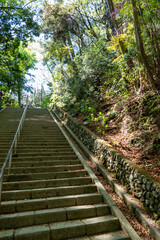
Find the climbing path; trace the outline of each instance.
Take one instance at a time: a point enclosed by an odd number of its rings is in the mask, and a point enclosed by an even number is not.
[[[37,109],[28,109],[21,134],[16,151],[13,155],[11,174],[8,177],[6,168],[3,179],[2,198],[0,209],[0,240],[58,240],[62,239],[97,240],[127,240],[131,239],[121,230],[119,219],[111,214],[109,206],[104,203],[102,194],[98,192],[97,188],[92,179],[75,153],[56,123],[47,110]],[[5,128],[0,127],[0,152],[2,152],[6,145],[6,141],[3,145],[3,139],[7,138],[9,143],[10,137],[16,129],[11,127],[9,131],[4,124]],[[1,166],[4,160],[1,154],[0,161]],[[7,135],[4,134],[8,131]],[[1,119],[2,113],[0,113]]]

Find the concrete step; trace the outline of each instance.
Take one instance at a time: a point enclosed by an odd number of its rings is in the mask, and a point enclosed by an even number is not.
[[[10,148],[12,141],[8,141],[10,142],[4,142],[0,143],[0,149]]]
[[[18,190],[2,191],[2,201],[19,200],[30,199],[43,198],[52,197],[63,196],[72,195],[89,193],[93,193],[97,192],[97,189],[95,185],[82,185],[80,186],[72,186],[56,187],[44,188],[36,189]]]
[[[17,150],[21,150],[22,149],[27,151],[28,149],[30,150],[34,150],[35,148],[35,150],[40,148],[43,149],[48,149],[50,152],[50,149],[55,150],[56,150],[60,151],[64,149],[65,152],[66,147],[70,152],[70,148],[71,149],[69,145],[65,144],[57,144],[57,145],[50,143],[45,143],[37,144],[37,143],[33,145],[27,144],[20,143],[22,144],[20,145],[18,145]]]
[[[86,219],[72,221],[62,222],[54,224],[50,224],[51,230],[51,236],[53,240],[57,240],[70,238],[82,236],[86,235],[90,235],[94,234],[101,233],[109,231],[110,232],[115,231],[120,229],[120,226],[119,221],[116,217],[110,216],[101,216],[103,217],[98,217]]]
[[[22,144],[27,144],[27,143],[31,145],[36,144],[47,143],[52,144],[50,143],[57,145],[61,144],[65,143],[63,144],[68,144],[65,139],[57,139],[56,141],[56,138],[46,139],[42,139],[38,138],[40,139],[35,140],[37,139],[33,140],[35,139],[32,140],[31,138],[30,140],[26,139],[20,140],[20,146],[22,142]]]
[[[58,148],[70,148],[70,146],[66,141],[62,143],[56,142],[33,142],[35,143],[28,142],[24,143],[22,142],[18,142],[18,144],[17,149],[26,148],[34,148],[32,149],[39,147],[37,148],[42,147],[47,147],[51,148],[49,147]]]
[[[8,201],[2,201],[1,204],[0,213],[2,214],[13,213],[18,212],[29,211],[54,208],[68,207],[80,205],[86,205],[101,204],[103,201],[102,195],[98,193],[90,193],[88,194],[80,194],[68,196],[63,196],[53,197],[34,199],[21,200],[15,201],[16,200]]]
[[[72,238],[69,240],[129,240],[131,239],[127,236],[121,231],[115,231],[113,232],[107,233],[89,236],[85,236],[76,238]]]
[[[38,130],[31,129],[31,131],[30,131],[26,129],[25,130],[25,125],[22,130],[22,134],[26,136],[34,135],[38,136],[48,134],[46,135],[58,134],[56,133],[62,134],[62,132],[58,129],[57,128],[45,130],[41,129],[41,131],[36,131]]]
[[[10,116],[10,119],[13,119],[13,122],[11,123],[10,124],[7,120],[6,122],[6,118],[1,119],[0,124],[0,131],[3,131],[4,129],[7,130],[8,128],[8,132],[12,131],[16,132],[20,118],[22,117],[20,115],[19,119],[14,119],[14,116]]]
[[[36,125],[28,126],[28,122],[27,124],[25,120],[24,122],[23,128],[22,130],[22,134],[25,135],[29,135],[31,134],[40,135],[38,134],[42,135],[46,133],[47,134],[58,133],[62,134],[62,133],[59,128],[56,127],[58,126],[54,125],[54,122],[52,122],[52,125],[46,126],[42,126],[40,122],[39,126],[37,122]]]
[[[59,222],[63,221],[81,219],[95,217],[107,215],[111,212],[108,206],[104,204],[100,204],[98,205],[86,205],[70,207],[62,208],[57,208],[32,211],[15,213],[9,214],[2,214],[0,217],[0,229],[9,229],[14,228],[12,229],[23,227],[35,225],[40,224],[48,224],[54,222]]]
[[[32,129],[31,129],[32,131],[28,132],[30,131],[26,131],[23,129],[21,133],[23,133],[20,135],[24,137],[24,136],[28,137],[33,136],[38,137],[43,136],[41,137],[48,136],[52,137],[53,135],[58,136],[56,135],[62,136],[64,137],[63,133],[58,129],[52,130],[43,131],[42,129],[38,129],[41,131],[35,131]]]
[[[12,162],[12,168],[21,167],[33,167],[48,166],[53,166],[66,165],[64,166],[69,165],[76,165],[82,163],[78,160],[63,160],[59,161],[53,160],[55,161],[33,161],[35,162],[30,161],[26,162],[28,161],[18,162],[20,161],[14,162]],[[1,162],[0,163],[0,167],[2,166],[4,161],[3,161]]]
[[[44,160],[48,161],[61,160],[76,160],[78,159],[77,156],[73,155],[69,155],[65,156],[67,155],[57,156],[44,156],[38,155],[40,156],[36,156],[32,157],[33,156],[27,157],[13,157],[13,162],[22,161],[46,161]],[[1,157],[0,157],[0,159],[5,159]]]
[[[50,150],[49,150],[44,152],[43,151],[33,152],[19,153],[21,152],[16,151],[16,153],[13,153],[13,157],[20,157],[18,158],[23,157],[21,158],[25,157],[29,157],[32,156],[30,157],[39,156],[61,156],[65,155],[63,156],[75,156],[76,154],[72,151],[66,152],[62,150],[63,151],[57,152]],[[3,155],[2,153],[1,156]]]
[[[9,139],[3,140],[5,139],[0,139],[0,146],[6,144],[11,144],[13,140],[14,139]]]
[[[88,175],[86,170],[78,170],[76,171],[58,172],[47,172],[41,173],[23,174],[17,174],[9,175],[4,175],[3,179],[6,183],[6,181],[10,182],[17,181],[25,181],[45,179],[58,179],[62,178],[79,177],[83,177]]]
[[[111,216],[99,216],[101,217],[90,218],[79,220],[70,220],[63,222],[49,223],[51,224],[46,225],[44,224],[26,227],[18,229],[14,231],[10,231],[10,236],[7,237],[13,237],[13,233],[14,235],[14,239],[17,240],[29,240],[33,239],[50,240],[50,239],[55,240],[62,240],[80,236],[91,235],[109,231],[111,232],[114,231],[119,230],[120,228],[119,220],[115,217]],[[1,237],[4,236],[4,231],[0,231],[1,236],[0,239],[4,239]],[[9,235],[9,230],[8,233]]]
[[[21,138],[26,138],[24,137],[28,138],[35,137],[35,138],[39,138],[44,137],[42,138],[46,137],[53,138],[54,135],[54,137],[56,136],[62,138],[66,139],[65,138],[61,131],[54,131],[42,132],[41,129],[38,133],[38,131],[34,132],[33,131],[29,133],[24,133],[22,130],[21,135],[20,139]]]
[[[14,134],[4,134],[4,135],[0,133],[0,139],[5,141],[6,140],[12,140],[14,137],[16,132],[16,130]]]
[[[6,140],[4,139],[13,139],[17,129],[15,129],[14,133],[10,133],[8,132],[4,134],[2,133],[1,132],[0,130],[0,139],[4,140],[2,139]],[[18,126],[17,125],[17,127],[18,127]]]
[[[22,167],[15,167],[17,168],[12,167],[11,170],[11,174],[16,173],[14,174],[29,173],[37,173],[52,172],[56,172],[71,171],[75,171],[79,170],[84,169],[82,164],[72,165],[68,165],[64,166],[66,165],[52,166],[46,166],[44,161],[43,166],[37,167],[25,167],[25,169],[22,165]],[[7,167],[5,170],[5,173],[9,172],[8,171]]]
[[[33,132],[29,134],[28,132],[28,134],[21,132],[20,140],[21,139],[29,139],[33,138],[37,140],[41,138],[45,138],[43,139],[47,138],[48,139],[57,137],[59,139],[66,139],[62,133],[63,132],[44,132],[42,133],[41,129],[38,135],[36,131],[35,133]]]
[[[27,120],[27,116],[26,115],[26,120],[24,122],[23,127],[23,131],[26,132],[32,132],[33,129],[33,132],[37,132],[37,130],[41,129],[41,131],[59,131],[59,129],[54,121],[51,122],[51,124],[48,123],[44,125],[45,121],[42,122],[43,125],[38,125],[38,122],[35,123],[37,124],[33,124],[33,122]]]
[[[38,140],[50,141],[55,140],[55,137],[57,141],[66,141],[66,138],[63,136],[53,135],[55,136],[40,136],[42,137],[36,136],[38,137],[34,136],[27,136],[29,137],[21,135],[20,139],[18,140],[23,141],[31,141],[29,140],[34,141],[40,141]]]
[[[0,146],[0,153],[8,153],[9,150],[11,145],[8,145],[8,147],[2,149]]]
[[[39,180],[29,181],[7,182],[3,182],[3,188],[2,186],[3,191],[16,190],[34,189],[39,188],[44,188],[60,186],[68,186],[85,185],[93,183],[90,177],[74,177],[72,178],[52,179],[46,180]]]
[[[20,150],[29,150],[40,149],[44,150],[42,149],[52,149],[56,151],[56,150],[59,151],[63,149],[64,149],[64,151],[68,149],[70,151],[72,149],[68,143],[56,145],[50,144],[46,145],[48,144],[40,144],[34,143],[36,144],[32,145],[28,143],[24,144],[22,143],[18,143],[17,150],[17,151]]]
[[[38,155],[40,156],[28,157],[13,157],[12,160],[14,162],[33,161],[31,162],[38,161],[45,161],[43,162],[47,161],[62,160],[76,160],[78,159],[77,156],[71,155],[64,156],[66,155],[60,156],[44,156]],[[6,155],[4,154],[3,158],[0,154],[0,162],[2,162],[6,159],[5,158]]]
[[[4,131],[1,130],[0,132],[1,136],[9,134],[8,135],[12,134],[10,135],[15,135],[15,131],[6,131],[8,130]]]
[[[59,157],[51,159],[47,157],[46,159],[42,157],[40,158],[36,158],[32,159],[28,158],[26,160],[23,158],[24,159],[17,158],[19,159],[15,158],[16,159],[12,160],[12,165],[13,169],[15,167],[23,167],[21,166],[25,167],[29,166],[30,167],[35,166],[33,167],[40,166],[44,166],[44,165],[48,166],[63,165],[65,164],[70,165],[69,162],[73,162],[73,166],[76,162],[76,164],[80,163],[78,159],[77,157],[77,159],[73,158],[73,161],[70,157],[69,159],[67,158],[60,160],[56,160],[60,158]],[[1,158],[0,159],[0,166],[2,166],[4,162],[5,158],[5,157]]]
[[[55,153],[59,152],[58,153],[62,151],[62,152],[69,153],[73,153],[73,152],[72,148],[65,147],[61,148],[63,147],[59,148],[53,148],[52,146],[48,147],[45,146],[41,147],[42,146],[38,147],[34,147],[34,146],[31,148],[28,147],[24,148],[18,148],[16,149],[16,153],[23,153],[23,154],[27,152],[29,153],[40,152],[51,152]],[[3,151],[2,149],[1,153]]]
[[[9,147],[8,151],[1,153],[1,150],[0,153],[0,161],[4,162],[5,159],[7,155],[10,148]],[[10,144],[10,146],[11,146],[11,145]]]
[[[24,124],[22,131],[23,134],[28,134],[26,135],[32,134],[41,135],[45,133],[50,133],[50,134],[54,133],[58,133],[62,134],[61,130],[58,128],[57,127],[54,123],[53,121],[52,124],[53,125],[43,126],[42,127],[41,122],[38,126],[38,123],[36,124],[37,126],[36,126],[32,124],[32,126],[28,127],[30,126],[26,126],[28,125],[25,121]],[[37,128],[41,130],[42,131],[37,131]]]
[[[25,133],[21,132],[20,140],[21,139],[31,139],[32,137],[36,139],[37,141],[40,138],[47,138],[49,139],[55,137],[62,139],[65,139],[66,140],[65,136],[63,135],[61,131],[54,131],[42,132],[42,128],[41,130],[40,128],[35,131],[37,132],[32,131],[31,133]]]

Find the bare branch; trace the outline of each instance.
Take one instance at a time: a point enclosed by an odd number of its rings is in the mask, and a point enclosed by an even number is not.
[[[15,7],[0,7],[0,9],[18,9],[23,10],[23,8]]]

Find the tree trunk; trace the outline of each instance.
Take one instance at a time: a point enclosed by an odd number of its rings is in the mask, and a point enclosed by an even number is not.
[[[108,23],[112,31],[112,36],[115,35],[115,30],[113,20],[111,16],[111,12],[109,8],[108,1],[109,0],[105,0],[106,10],[106,12]],[[107,32],[108,35],[108,28],[106,32]]]
[[[154,34],[155,40],[155,44],[157,52],[157,60],[160,68],[160,50],[158,38],[158,31],[156,26],[152,19],[150,19],[154,28]]]
[[[136,39],[139,51],[140,51],[141,56],[143,63],[145,67],[151,84],[153,89],[155,89],[155,85],[152,71],[151,70],[149,64],[147,60],[147,54],[146,56],[145,51],[142,37],[141,32],[140,24],[139,22],[137,9],[136,0],[132,0],[133,12],[134,21],[135,31]]]

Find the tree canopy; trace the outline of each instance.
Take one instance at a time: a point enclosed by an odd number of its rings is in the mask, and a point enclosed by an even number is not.
[[[160,5],[158,0],[151,1],[123,0],[125,1],[111,0],[74,0],[70,2],[58,1],[42,1],[41,18],[41,33],[44,38],[42,45],[43,51],[43,61],[52,75],[52,89],[53,93],[51,98],[63,105],[74,103],[81,104],[81,100],[91,105],[94,102],[100,101],[105,94],[120,95],[134,93],[147,92],[149,89],[155,91],[160,89],[160,33],[159,18]],[[0,6],[1,20],[0,18],[1,33],[0,44],[1,74],[0,81],[13,91],[17,91],[18,88],[17,83],[18,79],[23,80],[23,89],[26,81],[24,76],[27,74],[29,69],[34,67],[35,59],[33,55],[26,49],[28,42],[33,40],[34,36],[38,36],[40,31],[37,21],[35,21],[35,7],[30,7],[30,3],[23,0],[6,1],[2,0]]]
[[[36,59],[33,53],[27,49],[28,43],[33,40],[34,36],[39,36],[39,24],[34,20],[35,12],[31,9],[29,1],[27,5],[26,1],[20,0],[12,0],[6,1],[2,0],[0,4],[0,72],[1,70],[0,81],[1,85],[6,85],[6,90],[18,94],[19,104],[21,97],[22,89],[26,88],[27,79],[26,78],[26,74],[28,74],[29,69],[34,67]]]
[[[114,0],[75,0],[66,4],[62,1],[53,2],[53,4],[45,2],[42,18],[43,22],[42,30],[46,40],[43,45],[44,49],[44,64],[47,64],[48,68],[52,74],[53,78],[53,85],[54,97],[58,102],[59,93],[63,95],[59,100],[62,103],[69,102],[75,99],[84,99],[88,96],[93,96],[99,99],[104,92],[113,89],[113,92],[133,91],[137,92],[160,89],[160,27],[159,23],[160,17],[160,5],[158,0],[154,1],[147,1],[126,0],[122,1]]]

